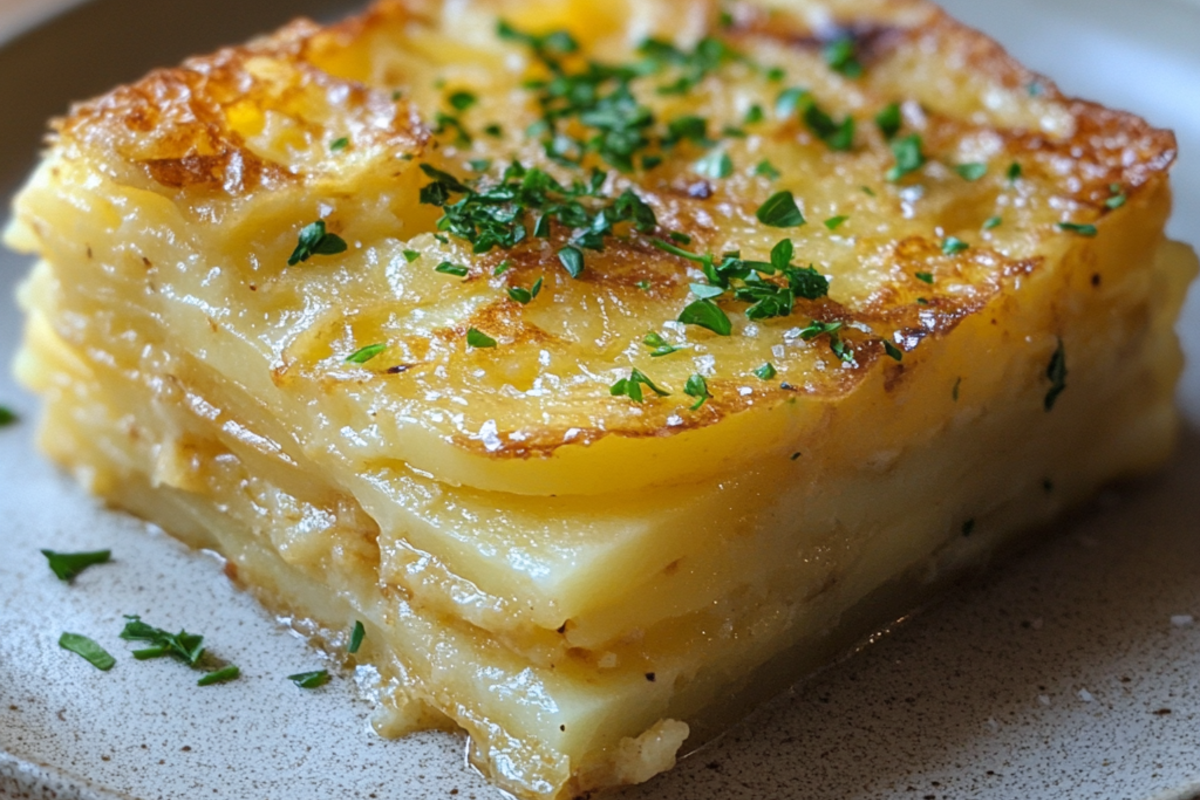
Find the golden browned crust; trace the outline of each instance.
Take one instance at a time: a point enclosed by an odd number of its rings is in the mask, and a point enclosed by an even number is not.
[[[1108,203],[1117,184],[1134,205],[1139,194],[1160,192],[1177,151],[1174,136],[1130,114],[1064,97],[1051,81],[1022,67],[995,42],[920,0],[833,3],[832,27],[813,29],[799,17],[738,3],[725,36],[737,47],[773,58],[780,48],[820,62],[820,49],[833,36],[852,31],[868,74],[856,89],[867,99],[849,111],[861,121],[854,153],[828,153],[798,119],[785,120],[761,137],[768,146],[797,149],[818,181],[882,172],[891,158],[890,145],[869,123],[874,108],[893,100],[907,101],[919,119],[926,149],[934,159],[972,142],[987,142],[992,164],[1018,162],[1044,209],[1019,244],[973,243],[969,253],[944,254],[943,235],[982,227],[990,199],[1005,192],[1000,179],[952,187],[919,234],[910,227],[855,233],[851,258],[884,266],[881,283],[859,292],[797,303],[792,317],[761,323],[773,335],[812,320],[843,323],[842,336],[856,357],[832,370],[811,354],[778,383],[747,381],[751,355],[741,354],[708,382],[713,397],[700,410],[687,414],[677,378],[672,401],[647,403],[632,413],[627,399],[608,397],[605,385],[587,387],[513,414],[498,443],[477,436],[481,419],[466,419],[446,434],[461,449],[494,457],[545,457],[566,443],[586,444],[614,434],[633,438],[667,436],[712,425],[750,408],[777,405],[799,395],[835,400],[853,390],[874,370],[886,369],[884,387],[895,388],[921,365],[885,358],[885,341],[909,355],[925,341],[944,337],[1044,265],[1042,250],[1058,235],[1048,210],[1091,224],[1117,212]],[[248,144],[243,112],[286,114],[311,147],[324,150],[333,132],[349,132],[356,148],[372,152],[397,180],[419,162],[447,167],[445,143],[433,133],[435,108],[417,108],[385,86],[337,76],[318,67],[405,25],[437,26],[436,4],[392,1],[330,28],[299,20],[269,37],[161,71],[76,108],[56,126],[58,148],[83,147],[111,174],[130,168],[184,207],[220,200],[251,202],[256,194],[281,191],[333,173],[339,166],[326,157],[285,163]],[[528,287],[539,277],[562,271],[555,254],[571,232],[554,229],[548,247],[524,247],[472,257],[462,286],[466,292],[501,289],[457,321],[419,337],[389,333],[390,352],[361,370],[347,371],[327,347],[313,348],[307,335],[284,344],[272,375],[280,388],[302,379],[333,393],[349,386],[375,385],[410,406],[435,389],[445,370],[463,374],[478,366],[480,357],[464,341],[470,327],[485,331],[509,349],[565,351],[581,346],[539,323],[529,307],[505,298],[503,288]],[[578,280],[558,287],[565,303],[621,308],[648,304],[669,321],[688,299],[689,262],[654,249],[647,237],[626,232],[608,242],[604,254]],[[686,231],[698,252],[729,247],[728,229],[751,225],[764,188],[750,179],[715,183],[670,167],[615,182],[632,186],[658,212],[660,231]],[[898,91],[895,81],[913,75],[917,58],[944,62],[946,74],[963,74],[980,87],[947,104],[915,83]],[[385,300],[320,317],[326,330],[348,330],[370,314],[382,318],[397,307]],[[286,289],[303,295],[302,277],[280,272],[256,276],[251,287],[259,297]],[[1008,111],[994,111],[976,96],[984,89],[1008,92]],[[900,218],[902,200],[891,196],[872,205],[869,212]],[[469,401],[494,395],[499,386],[477,386],[460,393]],[[814,93],[837,114],[838,93],[814,87]],[[727,343],[700,338],[720,364]],[[512,264],[499,282],[492,273],[503,259]],[[332,218],[329,229],[343,233],[348,221]],[[933,276],[933,286],[913,280],[917,273]]]

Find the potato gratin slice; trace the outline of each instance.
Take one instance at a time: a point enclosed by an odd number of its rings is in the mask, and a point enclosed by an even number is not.
[[[1156,468],[1168,455],[1177,423],[1171,400],[1181,361],[1172,327],[1196,263],[1189,249],[1163,239],[1175,138],[1135,117],[1063,97],[1051,82],[1016,65],[997,45],[919,0],[635,0],[382,2],[360,17],[326,29],[301,20],[266,38],[159,72],[74,109],[55,129],[45,160],[19,198],[8,242],[41,258],[22,292],[29,325],[17,372],[47,399],[40,443],[94,492],[229,560],[231,574],[337,654],[357,619],[366,623],[363,647],[347,659],[374,688],[381,734],[452,724],[469,733],[473,762],[515,796],[551,800],[649,779],[758,700],[838,654],[1027,530],[1086,500],[1103,483]]]

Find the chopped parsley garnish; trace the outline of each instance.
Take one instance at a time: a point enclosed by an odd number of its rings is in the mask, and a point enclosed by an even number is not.
[[[844,215],[838,215],[825,220],[824,224],[827,229],[831,231],[835,231],[845,223],[848,221],[849,217]]]
[[[681,232],[675,231],[668,232],[668,238],[673,242],[683,245],[687,245],[691,244],[692,240],[691,236]]]
[[[775,108],[776,115],[780,118],[786,118],[791,116],[799,109],[801,101],[810,95],[807,89],[796,87],[791,87],[780,92],[776,99]]]
[[[890,341],[884,340],[883,342],[886,354],[893,359],[898,362],[902,361],[903,357],[903,352]]]
[[[469,271],[467,267],[448,261],[444,261],[435,266],[435,271],[439,273],[460,277],[464,277],[468,275]]]
[[[1119,183],[1114,183],[1109,186],[1112,195],[1105,202],[1105,206],[1113,211],[1125,205],[1127,201],[1127,197]]]
[[[467,162],[471,170],[477,172],[485,172],[491,168],[493,162],[489,159],[472,159]]]
[[[415,250],[407,249],[402,252],[404,257],[408,263],[413,263],[421,257],[421,253]]]
[[[714,299],[725,294],[726,289],[721,287],[705,283],[691,283],[689,286],[691,293],[697,297],[704,299]]]
[[[770,161],[764,159],[756,165],[754,172],[756,176],[766,177],[772,180],[778,179],[781,175],[778,169],[773,166]]]
[[[610,394],[615,397],[624,396],[638,403],[644,402],[644,396],[642,390],[642,385],[660,397],[667,397],[670,393],[658,387],[644,374],[637,369],[633,369],[629,378],[619,380],[610,387]]]
[[[890,141],[898,134],[902,127],[903,121],[900,103],[891,103],[875,115],[875,122],[884,138]]]
[[[1094,237],[1098,235],[1098,230],[1096,226],[1092,224],[1081,224],[1065,222],[1061,222],[1056,225],[1061,230],[1074,233],[1086,237]]]
[[[723,336],[730,336],[732,332],[732,324],[729,318],[723,310],[710,299],[698,299],[687,306],[679,315],[678,321],[687,324],[696,325],[707,329]]]
[[[493,276],[498,276],[502,275],[510,269],[512,265],[511,261],[506,259],[498,264],[493,271]]]
[[[716,150],[694,163],[693,170],[703,177],[714,179],[722,179],[730,177],[734,170],[733,162],[728,153],[722,150]]]
[[[1053,353],[1045,374],[1052,384],[1044,399],[1044,407],[1047,412],[1052,410],[1059,396],[1066,388],[1067,371],[1064,343],[1059,337],[1056,349]]]
[[[466,338],[468,345],[474,348],[495,348],[497,345],[497,341],[486,334],[473,327],[469,327]]]
[[[558,251],[558,257],[564,268],[572,278],[578,278],[584,268],[584,257],[582,252],[577,248],[573,246],[567,246]]]
[[[935,281],[933,274],[929,272],[917,272],[913,274],[917,279],[928,284],[932,285]]]
[[[768,362],[759,367],[753,371],[754,375],[755,375],[762,380],[767,381],[771,380],[777,376],[777,370],[772,364]]]
[[[922,150],[923,140],[919,134],[910,134],[910,135],[892,142],[891,146],[896,162],[886,175],[888,181],[895,183],[924,166],[927,160]]]
[[[0,427],[4,427],[15,424],[19,419],[18,415],[13,411],[5,406],[0,406]]]
[[[802,116],[807,127],[832,150],[844,152],[852,149],[854,140],[855,124],[854,118],[848,115],[838,122],[809,98]]]
[[[529,303],[539,295],[543,285],[544,279],[539,277],[530,289],[525,289],[521,287],[510,287],[507,291],[508,296],[513,300],[524,305]]]
[[[478,101],[477,96],[469,91],[457,91],[447,96],[447,102],[457,111],[464,111],[475,105]]]
[[[503,135],[503,129],[498,123],[493,123],[486,125],[483,129],[484,134],[496,139]]]
[[[347,649],[348,654],[357,654],[365,637],[365,627],[361,621],[356,620]]]
[[[957,255],[969,249],[970,245],[966,242],[953,236],[949,236],[943,241],[942,248],[943,253],[947,255]]]
[[[438,111],[434,115],[434,123],[433,132],[439,135],[452,130],[455,134],[454,144],[459,147],[469,147],[473,140],[466,128],[458,117]]]
[[[302,228],[299,234],[297,246],[288,261],[288,266],[294,266],[300,263],[305,262],[315,255],[335,255],[347,251],[347,243],[338,235],[327,232],[325,222],[320,219]]]
[[[823,50],[823,55],[826,62],[831,69],[844,76],[853,79],[862,76],[864,69],[857,56],[857,45],[855,39],[851,36],[842,36],[826,44]]]
[[[805,225],[805,220],[795,201],[794,195],[789,191],[781,191],[772,196],[757,209],[756,217],[762,224],[778,228],[797,227]]]
[[[313,672],[301,672],[294,675],[288,675],[288,679],[301,688],[320,688],[329,682],[329,669],[314,669]]]
[[[998,216],[991,217],[983,223],[983,228],[986,230],[991,230],[1000,226],[1003,221],[1002,217]]]
[[[107,563],[111,560],[111,550],[71,553],[59,553],[44,549],[40,552],[47,558],[49,567],[58,578],[65,582],[69,582],[90,566]]]
[[[651,287],[651,283],[647,280],[640,280],[634,285],[639,289],[643,291],[648,291]]]
[[[108,671],[116,664],[115,658],[96,642],[88,637],[78,634],[64,632],[60,637],[58,643],[61,648],[77,654],[101,671]]]
[[[504,172],[499,182],[488,186],[472,186],[450,174],[426,164],[420,168],[434,181],[421,189],[421,202],[443,208],[443,214],[437,228],[470,242],[476,254],[485,253],[494,248],[511,249],[531,235],[538,238],[549,237],[551,221],[575,233],[570,246],[560,253],[560,260],[574,278],[583,270],[583,256],[579,249],[603,250],[605,237],[613,234],[616,225],[627,222],[640,232],[649,232],[658,225],[653,210],[629,188],[616,198],[605,198],[599,195],[607,174],[594,169],[586,181],[576,181],[569,187],[564,186],[543,170],[525,167],[515,161]],[[450,202],[455,195],[462,195],[458,200]]]
[[[301,688],[320,688],[329,682],[329,669],[314,669],[313,672],[301,672],[294,675],[288,675],[288,679]]]
[[[670,345],[661,335],[656,332],[650,332],[643,338],[643,344],[652,348],[651,357],[661,357],[669,355],[683,349],[679,347]]]
[[[865,185],[860,187],[861,191],[868,196],[873,198],[877,196],[875,191],[870,187]]]
[[[753,104],[747,111],[743,119],[743,124],[750,125],[762,122],[765,118],[765,114],[761,105],[757,104]]]
[[[366,346],[356,351],[345,359],[346,363],[364,364],[384,352],[387,348],[386,344],[379,343]]]
[[[138,615],[125,615],[127,622],[120,636],[123,640],[148,642],[151,647],[133,651],[133,655],[136,659],[141,660],[170,656],[195,668],[205,653],[203,646],[204,636],[191,634],[183,630],[176,634],[151,626],[141,621]]]
[[[721,40],[711,37],[706,37],[696,44],[696,48],[690,52],[681,51],[670,43],[655,39],[648,39],[639,47],[639,52],[650,60],[651,64],[659,68],[670,65],[680,68],[682,73],[676,81],[658,89],[658,94],[671,95],[680,95],[685,94],[698,84],[709,74],[719,68],[722,64],[735,58],[736,54]]]
[[[853,352],[841,338],[839,332],[844,324],[840,322],[823,322],[814,320],[806,327],[800,331],[800,337],[805,341],[810,341],[823,335],[828,337],[831,351],[841,360],[845,362],[853,361]]]
[[[1022,165],[1018,162],[1012,162],[1009,167],[1006,173],[1007,178],[1010,183],[1014,182],[1022,176],[1023,172]]]
[[[340,137],[332,142],[329,147],[330,151],[335,153],[343,150],[347,148],[349,144],[349,139],[346,137]]]
[[[305,689],[316,689],[328,683],[330,679],[329,671],[321,670],[295,674],[287,676],[287,679],[293,682],[297,687]]]
[[[696,402],[689,409],[694,411],[703,406],[706,401],[712,397],[708,389],[707,383],[704,377],[699,374],[693,374],[687,381],[685,385],[684,392],[687,396],[697,398]]]
[[[197,686],[207,686],[232,681],[240,676],[240,669],[235,665],[228,665],[222,668],[208,672],[197,681]]]
[[[988,168],[987,164],[983,163],[968,163],[962,164],[955,167],[956,172],[964,179],[970,182],[974,182],[979,180],[987,174]]]
[[[781,82],[786,76],[786,71],[780,67],[771,67],[765,71],[764,75],[767,80],[771,82]]]

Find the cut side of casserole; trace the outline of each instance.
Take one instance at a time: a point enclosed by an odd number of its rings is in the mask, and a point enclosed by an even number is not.
[[[1169,456],[1177,424],[1172,395],[1182,361],[1172,328],[1197,261],[1189,249],[1164,238],[1175,137],[1132,116],[1071,99],[930,4],[905,0],[785,0],[724,4],[675,0],[478,0],[441,4],[385,2],[336,27],[298,21],[274,35],[165,70],[78,107],[56,123],[44,161],[19,197],[7,242],[40,258],[21,293],[29,318],[16,372],[46,400],[40,445],[93,492],[228,560],[228,573],[358,673],[377,703],[376,728],[386,736],[439,725],[467,731],[473,763],[520,798],[562,799],[652,778],[760,700],[824,664],[1109,482],[1154,470]],[[366,625],[361,650],[344,652],[356,621]]]

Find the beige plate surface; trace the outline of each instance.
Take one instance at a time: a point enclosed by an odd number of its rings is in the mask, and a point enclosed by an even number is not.
[[[1049,542],[980,585],[966,588],[846,663],[774,702],[670,774],[622,796],[668,800],[921,798],[1042,799],[1191,797],[1200,795],[1200,620],[1200,551],[1200,291],[1194,290],[1181,328],[1192,362],[1180,395],[1190,423],[1174,465],[1158,479],[1108,495]],[[30,443],[36,404],[0,374],[0,402],[21,410],[27,422],[0,433],[0,797],[152,798],[481,798],[497,795],[463,765],[460,739],[430,734],[390,743],[372,737],[348,679],[306,694],[283,679],[289,673],[318,668],[321,661],[227,584],[214,561],[188,552],[125,516],[104,511],[34,454]],[[1176,173],[1178,204],[1172,234],[1196,244],[1200,234],[1200,4],[1182,0],[949,0],[951,10],[1007,43],[1021,60],[1057,78],[1067,91],[1133,110],[1178,131],[1184,153]],[[96,0],[51,22],[0,50],[0,196],[6,196],[32,159],[42,121],[67,103],[160,64],[272,27],[296,12],[330,13],[346,4],[331,0],[255,1]],[[204,632],[213,650],[243,666],[244,679],[225,686],[198,689],[189,673],[171,662],[134,663],[116,634],[125,613],[139,613],[155,624]],[[89,571],[71,589],[51,577],[39,549],[114,549],[116,563]],[[20,323],[10,295],[25,262],[0,254],[0,364],[10,361]],[[119,657],[117,668],[102,674],[55,645],[63,630],[91,634]],[[0,0],[0,40],[70,0]]]

